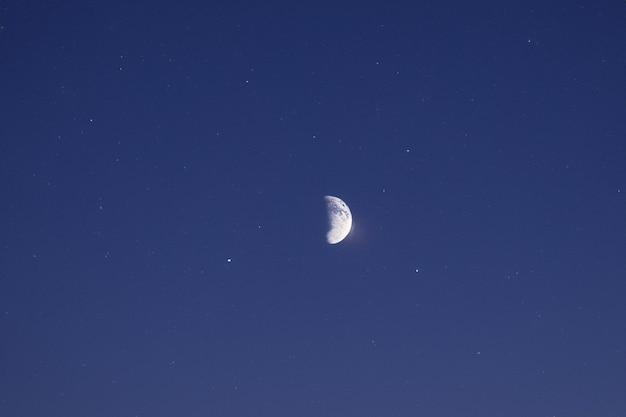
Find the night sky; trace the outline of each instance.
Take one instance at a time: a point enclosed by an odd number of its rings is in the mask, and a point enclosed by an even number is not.
[[[0,2],[0,415],[8,417],[390,417],[626,417],[626,1],[572,1],[310,2],[182,1],[178,2],[16,1]],[[337,245],[328,245],[325,195],[339,196],[351,207],[354,223],[350,235]]]

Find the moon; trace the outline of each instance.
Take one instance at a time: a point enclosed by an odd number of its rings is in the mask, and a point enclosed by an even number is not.
[[[352,215],[348,205],[338,197],[326,195],[325,199],[327,211],[329,229],[326,236],[327,242],[330,244],[336,244],[342,241],[350,233],[352,226]]]

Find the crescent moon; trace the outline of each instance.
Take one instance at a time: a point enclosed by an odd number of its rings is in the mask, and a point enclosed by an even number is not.
[[[329,228],[326,237],[328,244],[336,244],[342,241],[349,233],[352,227],[352,215],[348,206],[344,201],[337,197],[331,196],[325,196]]]

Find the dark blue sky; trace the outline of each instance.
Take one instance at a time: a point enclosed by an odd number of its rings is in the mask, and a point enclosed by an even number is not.
[[[479,2],[295,3],[263,2],[0,2],[0,266],[0,416],[288,417],[403,416],[616,417],[626,415],[626,5],[623,1]],[[338,245],[327,245],[324,196],[337,195],[351,207],[355,222],[351,235]]]

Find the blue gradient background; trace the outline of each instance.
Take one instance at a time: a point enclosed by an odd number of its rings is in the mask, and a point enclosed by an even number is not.
[[[624,1],[299,3],[281,2],[15,2],[0,3],[0,266],[0,416],[140,416],[241,416],[617,417],[626,415],[626,7]],[[338,195],[351,206],[354,230],[340,245],[327,245],[323,195]]]

